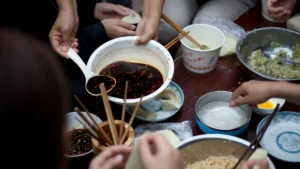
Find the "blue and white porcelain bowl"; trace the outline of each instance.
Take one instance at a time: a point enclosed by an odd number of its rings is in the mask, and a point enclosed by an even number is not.
[[[300,161],[300,113],[293,112],[289,112],[280,112],[275,115],[268,128],[263,138],[259,144],[273,156],[283,161],[299,163]],[[258,133],[266,122],[269,117],[268,115],[260,122],[257,128],[256,133]]]

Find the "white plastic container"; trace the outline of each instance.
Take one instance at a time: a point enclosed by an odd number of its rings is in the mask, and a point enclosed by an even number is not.
[[[94,73],[99,74],[103,68],[115,62],[122,61],[134,62],[138,63],[142,63],[150,65],[158,69],[162,74],[164,82],[162,86],[154,92],[146,96],[144,96],[142,102],[144,102],[152,99],[160,93],[168,86],[172,79],[174,72],[174,62],[168,50],[163,46],[157,42],[153,40],[144,45],[135,45],[135,40],[139,37],[135,36],[128,36],[114,39],[107,42],[101,46],[96,49],[91,56],[88,61],[87,67],[91,69]],[[110,96],[107,98],[112,102],[119,104],[123,104],[123,98],[118,98]],[[127,105],[134,105],[139,102],[140,98],[134,99],[127,99],[126,102]]]
[[[184,28],[184,31],[188,32],[189,30],[189,35],[202,45],[206,45],[210,48],[207,50],[201,50],[196,47],[193,43],[186,38],[181,39],[181,41],[183,48],[183,54],[184,66],[189,70],[196,73],[207,73],[213,70],[216,66],[218,58],[220,54],[220,51],[225,41],[225,37],[222,31],[219,29],[213,26],[205,24],[194,24]]]

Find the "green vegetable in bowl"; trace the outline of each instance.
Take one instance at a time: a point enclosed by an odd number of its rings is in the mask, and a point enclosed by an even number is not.
[[[196,46],[194,45],[189,46],[194,49],[200,50],[202,49],[200,49]],[[209,50],[210,48],[206,45],[202,44],[202,46],[206,49],[204,50]]]
[[[274,60],[270,60],[266,58],[261,50],[257,50],[252,53],[252,54],[250,58],[249,64],[252,69],[258,72],[271,77],[278,78],[287,79],[300,78],[300,67],[298,66],[293,66],[281,64],[281,57],[286,57],[286,53],[282,51],[277,56]],[[295,50],[295,48],[294,47],[293,50],[293,54]]]
[[[276,47],[280,47],[280,44],[277,42],[272,42],[270,45],[272,49],[275,49]]]
[[[292,53],[292,57],[294,60],[295,62],[295,59],[300,59],[300,44],[296,44],[293,48]]]

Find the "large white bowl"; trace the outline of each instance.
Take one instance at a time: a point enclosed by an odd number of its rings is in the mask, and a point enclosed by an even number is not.
[[[159,89],[152,93],[148,95],[143,97],[143,102],[153,98],[164,90],[168,85],[172,79],[174,72],[174,63],[172,57],[167,49],[156,41],[151,40],[147,44],[143,45],[135,45],[134,42],[139,37],[129,37],[123,37],[112,40],[107,42],[95,50],[88,61],[87,67],[97,74],[104,68],[108,65],[118,61],[126,61],[131,62],[144,63],[156,67],[162,74],[164,81],[163,85]],[[123,98],[118,98],[109,96],[109,100],[115,103],[122,104],[123,102]],[[126,102],[129,105],[133,105],[139,102],[140,98],[134,99],[127,99]]]

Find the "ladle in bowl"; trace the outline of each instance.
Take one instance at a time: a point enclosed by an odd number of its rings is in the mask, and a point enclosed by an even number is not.
[[[116,86],[116,81],[113,77],[106,75],[98,75],[91,71],[82,60],[78,54],[77,54],[71,47],[67,53],[67,54],[69,57],[70,58],[76,63],[83,73],[86,79],[85,88],[88,93],[93,96],[101,96],[101,92],[99,86],[102,83],[104,83],[108,93],[109,92]]]

